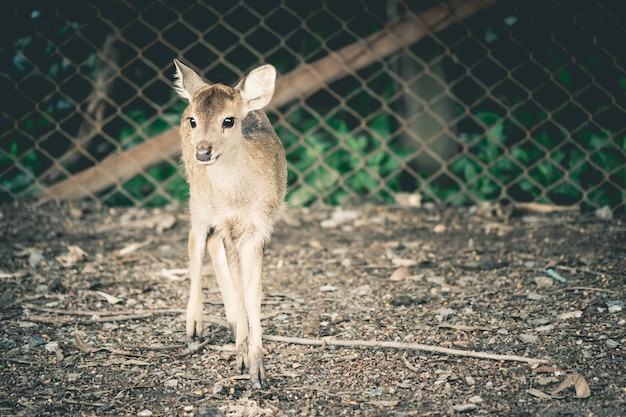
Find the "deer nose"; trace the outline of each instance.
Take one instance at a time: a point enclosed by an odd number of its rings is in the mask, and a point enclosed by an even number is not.
[[[196,159],[201,162],[205,162],[211,160],[212,154],[212,148],[207,142],[203,141],[197,146],[196,151]]]

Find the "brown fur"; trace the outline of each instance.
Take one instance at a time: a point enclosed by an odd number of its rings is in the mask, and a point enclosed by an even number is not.
[[[270,101],[274,89],[275,69],[267,64],[253,71],[234,88],[218,84],[209,86],[192,70],[175,60],[176,70],[175,90],[190,102],[181,118],[182,156],[190,189],[191,228],[188,243],[191,285],[187,315],[186,332],[190,348],[195,347],[202,332],[202,290],[201,275],[202,261],[207,247],[211,257],[226,309],[226,315],[235,335],[237,350],[237,366],[240,370],[249,369],[252,386],[259,388],[266,386],[261,338],[262,334],[260,319],[262,261],[264,246],[269,241],[275,219],[283,208],[286,189],[286,163],[283,147],[262,108]],[[234,117],[234,125],[229,127],[226,121]],[[194,128],[189,118],[193,118]]]

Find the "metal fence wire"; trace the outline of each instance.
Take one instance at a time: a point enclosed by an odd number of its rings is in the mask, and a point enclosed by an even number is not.
[[[250,70],[263,63],[272,63],[280,72],[274,99],[267,111],[285,147],[288,161],[289,203],[294,206],[353,203],[371,199],[386,203],[426,201],[458,205],[501,199],[559,205],[578,205],[589,210],[607,205],[619,212],[625,211],[626,155],[626,3],[608,0],[380,0],[223,2],[186,0],[61,1],[55,2],[5,2],[1,5],[0,144],[0,202],[31,198],[87,199],[106,204],[156,206],[186,200],[187,188],[178,158],[180,148],[177,127],[185,104],[172,92],[173,57],[187,63],[209,81],[233,85]]]

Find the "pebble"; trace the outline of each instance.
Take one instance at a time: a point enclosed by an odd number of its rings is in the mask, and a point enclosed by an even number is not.
[[[624,301],[622,300],[614,300],[606,303],[608,308],[608,313],[613,314],[613,313],[617,313],[622,311],[624,305]]]
[[[552,331],[555,327],[554,325],[550,324],[542,326],[536,328],[535,331],[536,331],[540,333],[546,333]]]
[[[616,348],[620,346],[620,343],[612,339],[607,339],[606,342],[607,347],[612,348],[610,349]]]
[[[219,409],[214,407],[206,406],[200,406],[195,413],[195,417],[225,417],[225,414]]]
[[[533,280],[537,286],[537,287],[541,288],[552,287],[555,281],[551,278],[546,276],[537,276],[533,278]]]
[[[324,285],[320,287],[320,291],[323,292],[333,292],[337,291],[337,287],[330,285]]]
[[[597,209],[594,211],[596,218],[597,218],[604,221],[609,221],[613,219],[613,213],[610,207],[610,206],[607,205]]]
[[[447,316],[452,315],[456,313],[456,310],[449,308],[440,308],[434,311],[439,315],[446,317]]]
[[[29,256],[29,260],[28,261],[30,266],[34,268],[39,267],[45,260],[45,258],[43,254],[43,250],[39,249],[33,249],[33,250]]]
[[[483,400],[480,396],[476,395],[471,397],[470,397],[468,401],[473,404],[479,404],[483,402]]]
[[[527,344],[532,343],[536,343],[538,339],[538,337],[533,335],[523,334],[521,334],[520,333],[519,338],[522,342]]]
[[[29,348],[33,349],[34,348],[45,344],[45,342],[42,337],[38,336],[33,336],[29,338],[28,344]]]
[[[415,303],[415,301],[412,297],[405,295],[400,295],[396,296],[390,300],[390,304],[394,306],[409,306]]]
[[[479,408],[476,404],[469,403],[467,404],[461,404],[453,405],[452,409],[453,407],[454,412],[461,413],[473,411]]]
[[[172,380],[165,381],[164,386],[167,387],[174,388],[178,386],[178,380],[176,379],[170,379]]]
[[[527,299],[536,301],[537,300],[541,300],[547,297],[548,296],[540,294],[533,292],[531,292],[527,294]]]
[[[148,417],[153,415],[153,412],[147,409],[145,409],[137,413],[137,416],[140,417]]]
[[[351,294],[359,296],[366,296],[370,295],[374,292],[373,291],[370,285],[363,285],[351,290]]]

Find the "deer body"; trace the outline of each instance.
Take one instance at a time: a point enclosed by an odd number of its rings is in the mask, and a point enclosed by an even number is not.
[[[273,94],[276,75],[275,69],[268,64],[252,71],[233,88],[219,84],[211,85],[204,82],[195,72],[175,59],[176,73],[175,90],[190,103],[183,114],[181,122],[182,156],[190,188],[190,203],[191,225],[188,244],[190,264],[190,295],[186,317],[186,334],[190,350],[197,346],[202,332],[202,264],[207,248],[211,258],[226,310],[226,316],[236,338],[236,365],[241,370],[249,370],[252,385],[258,389],[266,386],[263,358],[261,321],[262,267],[264,246],[269,240],[275,220],[283,207],[286,188],[286,164],[284,150],[267,117],[261,109],[269,103]]]

